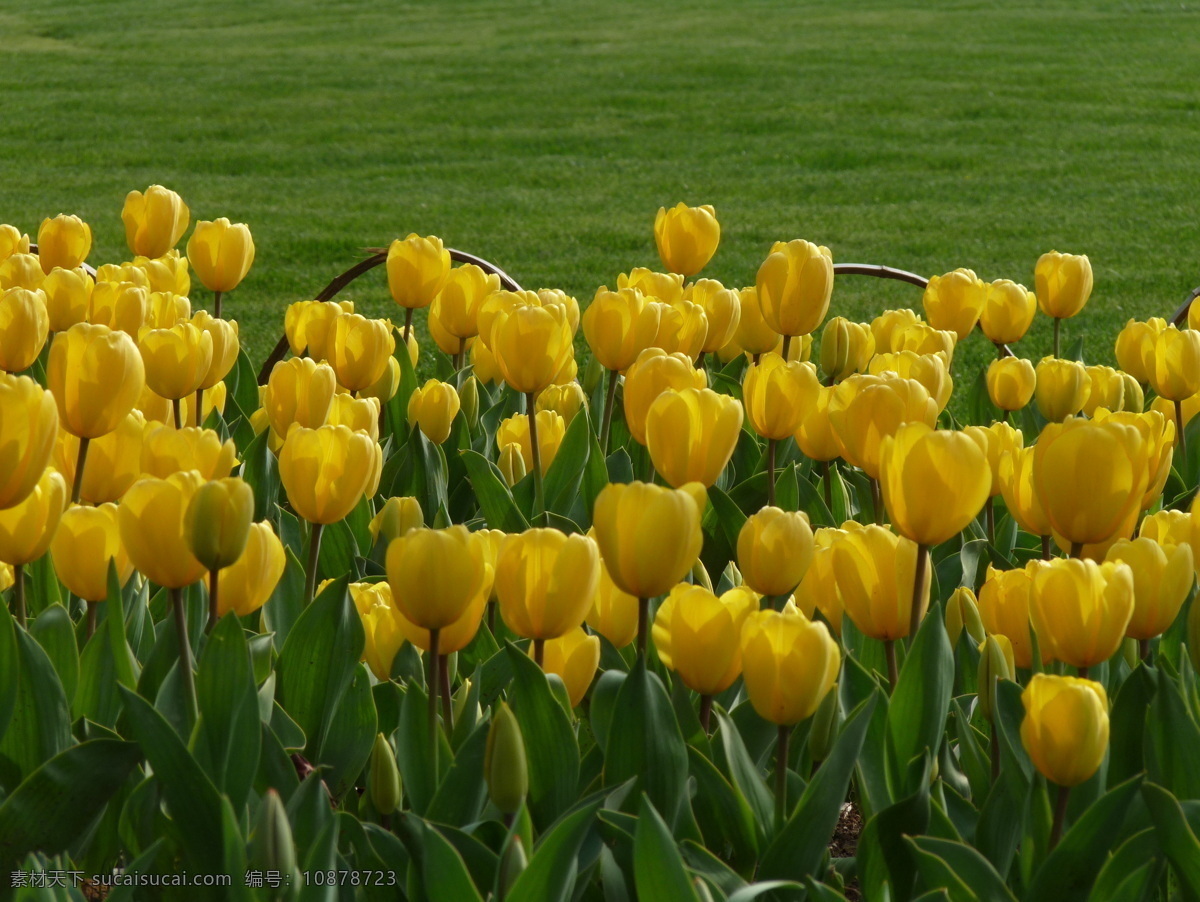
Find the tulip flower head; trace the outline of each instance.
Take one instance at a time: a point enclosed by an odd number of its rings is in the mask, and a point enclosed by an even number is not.
[[[720,238],[720,228],[714,208],[709,204],[691,208],[681,202],[671,209],[659,208],[654,225],[654,235],[659,255],[666,269],[684,276],[691,276],[699,272],[711,259],[717,248]]]

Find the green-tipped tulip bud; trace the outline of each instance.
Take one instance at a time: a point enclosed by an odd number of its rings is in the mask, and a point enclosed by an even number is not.
[[[524,741],[518,721],[506,704],[500,703],[494,713],[488,736],[485,758],[485,775],[490,801],[505,815],[515,814],[524,802],[528,788],[528,771]]]
[[[239,559],[245,549],[254,512],[254,494],[249,485],[241,478],[229,477],[205,483],[196,490],[188,506],[185,516],[185,539],[195,558],[208,570],[219,570],[232,565]]]
[[[511,443],[502,448],[499,458],[499,468],[504,479],[510,487],[515,485],[526,475],[527,469],[519,444]]]
[[[452,707],[453,721],[456,725],[460,722],[466,711],[472,688],[472,682],[469,678],[464,680],[457,693],[454,695]],[[473,721],[477,721],[479,716],[478,705],[476,702],[474,714]]]
[[[1139,653],[1138,640],[1128,636],[1123,642],[1121,648],[1121,655],[1126,664],[1132,669],[1136,667],[1140,659]]]
[[[814,762],[826,760],[831,750],[843,720],[838,698],[837,683],[826,694],[813,717],[808,739],[811,758]]]
[[[973,642],[978,644],[983,642],[986,634],[980,615],[975,594],[969,587],[960,587],[954,591],[947,603],[945,615],[945,625],[951,644],[955,644],[964,629]]]
[[[586,394],[591,396],[600,383],[606,372],[603,366],[596,357],[592,354],[584,371],[582,382],[582,386]]]
[[[571,702],[570,691],[562,677],[554,673],[546,673],[547,681],[552,693],[567,713],[570,719],[574,720],[574,710]]]
[[[402,786],[396,756],[384,735],[378,733],[370,757],[368,787],[372,804],[381,815],[390,815],[399,808],[402,796]]]
[[[521,873],[526,869],[528,861],[520,834],[513,833],[511,840],[504,850],[500,862],[500,870],[498,883],[499,887],[498,898],[505,899]]]
[[[478,380],[473,376],[469,376],[458,389],[458,393],[460,401],[460,409],[468,426],[472,427],[476,424],[479,412],[479,391]]]
[[[415,529],[423,528],[425,524],[424,515],[419,502],[414,496],[390,497],[382,506],[369,523],[369,527],[373,544],[382,540],[385,545]]]
[[[692,581],[696,585],[701,586],[711,592],[714,591],[711,579],[705,567],[701,561],[697,559],[691,570]]]
[[[978,666],[978,696],[980,710],[988,720],[992,720],[995,708],[996,688],[999,679],[1012,679],[1016,671],[1012,646],[1007,636],[992,634],[979,645],[980,658]]]
[[[268,789],[260,804],[256,824],[250,840],[248,864],[259,870],[277,872],[284,878],[281,886],[273,892],[270,898],[278,900],[294,898],[300,884],[293,838],[286,810],[277,792],[273,789]]]
[[[693,878],[693,886],[698,902],[713,902],[713,898],[706,882],[700,876]]]

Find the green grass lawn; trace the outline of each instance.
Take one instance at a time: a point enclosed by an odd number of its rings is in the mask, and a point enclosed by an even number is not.
[[[119,212],[126,191],[159,181],[181,192],[197,218],[228,217],[250,223],[259,250],[255,268],[225,308],[240,321],[251,356],[261,361],[280,332],[285,304],[309,297],[369,247],[414,230],[498,262],[526,287],[560,286],[587,303],[596,287],[635,265],[657,265],[651,227],[657,207],[680,200],[716,205],[724,230],[721,248],[706,274],[737,285],[750,283],[772,240],[805,237],[831,246],[836,261],[882,262],[928,274],[970,265],[985,279],[1008,277],[1032,285],[1035,258],[1049,248],[1091,255],[1097,285],[1084,317],[1066,324],[1067,340],[1087,331],[1089,359],[1111,360],[1111,338],[1129,316],[1166,315],[1199,280],[1197,224],[1200,14],[1189,4],[1120,2],[952,3],[785,2],[561,3],[529,2],[396,3],[294,0],[69,3],[32,0],[0,11],[0,81],[7,125],[0,149],[0,218],[35,234],[42,216],[75,211],[91,222],[97,238],[92,263],[127,258]],[[832,311],[865,320],[886,306],[919,304],[914,288],[848,277],[837,282]],[[372,313],[393,311],[381,272],[347,293]],[[1049,348],[1049,326],[1041,319],[1017,351],[1036,360]],[[977,334],[959,360],[978,363],[991,351]]]

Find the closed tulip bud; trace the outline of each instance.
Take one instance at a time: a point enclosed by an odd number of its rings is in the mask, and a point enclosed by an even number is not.
[[[515,446],[522,459],[522,475],[534,469],[528,415],[516,414],[501,422],[496,433],[496,442],[503,458],[507,447]],[[566,431],[566,423],[556,411],[546,409],[536,413],[541,471],[543,475],[548,471],[558,452]]]
[[[707,332],[702,351],[708,353],[717,352],[733,338],[740,323],[741,303],[738,292],[732,289],[726,289],[720,282],[710,279],[702,279],[688,285],[684,294],[684,300],[688,300],[700,306],[704,311],[707,323]]]
[[[30,367],[41,352],[46,340],[49,328],[49,320],[45,295],[41,290],[33,291],[21,288],[10,288],[0,293],[0,369],[13,373],[21,372]]]
[[[747,617],[741,632],[742,665],[746,692],[756,712],[769,722],[781,725],[794,725],[813,715],[836,681],[841,661],[840,649],[823,623],[810,621],[790,604],[783,612],[761,611],[752,613]]]
[[[0,290],[15,288],[22,288],[32,291],[38,290],[42,286],[45,276],[37,255],[29,253],[14,253],[0,264]]]
[[[765,353],[774,349],[779,339],[779,334],[764,320],[756,286],[742,288],[738,293],[741,310],[737,329],[733,337],[737,345],[750,355]]]
[[[875,356],[869,362],[867,370],[872,376],[888,372],[920,382],[937,404],[939,413],[945,409],[953,390],[954,383],[944,357],[939,354],[918,354],[912,351],[900,351]]]
[[[240,345],[237,322],[232,320],[216,319],[206,311],[200,311],[192,317],[192,324],[210,337],[212,348],[212,358],[208,371],[199,387],[205,389],[210,389],[225,379],[236,363],[240,350]]]
[[[254,510],[254,494],[249,485],[240,478],[227,477],[208,482],[196,491],[188,506],[185,519],[185,539],[194,556],[210,571],[228,567],[240,558],[246,546]]]
[[[638,289],[629,288],[611,291],[606,287],[601,287],[584,313],[582,319],[584,334],[594,356],[606,369],[622,371],[631,366],[641,352],[655,343],[664,306],[650,302]]]
[[[1150,383],[1155,370],[1155,349],[1158,335],[1167,329],[1167,320],[1160,318],[1151,318],[1144,322],[1130,319],[1119,333],[1115,343],[1115,354],[1119,368],[1134,377],[1139,383],[1146,384]]]
[[[676,490],[637,481],[627,484],[614,483],[605,487],[597,498],[593,513],[594,532],[608,572],[618,588],[638,598],[652,598],[664,594],[683,579],[699,556],[702,543],[701,521],[707,498],[702,486],[693,483]]]
[[[691,482],[698,482],[707,487],[714,484],[731,458],[740,434],[743,417],[742,405],[734,398],[706,389],[687,388],[681,391],[667,390],[654,401],[647,413],[646,424],[646,444],[656,471],[671,485],[677,488]]]
[[[1032,577],[1029,569],[997,570],[989,564],[986,578],[978,596],[978,612],[986,631],[991,634],[1005,637],[1010,643],[1016,666],[1028,668],[1033,667],[1033,647],[1030,623],[1030,608],[1032,588]],[[1043,662],[1050,659],[1048,648],[1043,645],[1041,651]]]
[[[212,364],[213,349],[211,336],[190,323],[184,323],[168,329],[150,329],[142,334],[139,345],[145,367],[146,384],[155,393],[167,399],[176,400],[194,393],[205,379]]]
[[[946,630],[952,644],[956,642],[964,630],[975,645],[984,641],[985,631],[974,592],[965,585],[955,590],[947,601],[944,619]]]
[[[737,544],[737,561],[746,585],[761,595],[776,596],[791,593],[801,581],[808,569],[813,557],[813,534],[806,514],[802,512],[786,512],[776,507],[766,507],[747,518],[739,533]]]
[[[986,286],[986,297],[979,320],[982,330],[988,339],[997,344],[1009,344],[1020,340],[1029,329],[1037,309],[1037,299],[1035,294],[1024,286],[1007,279],[994,281]]]
[[[136,256],[132,263],[145,272],[151,291],[170,293],[185,297],[190,294],[191,280],[188,270],[188,260],[186,256],[181,256],[177,249],[172,249],[162,257],[152,259],[142,256]]]
[[[1185,544],[1191,547],[1197,573],[1200,577],[1200,526],[1195,522],[1194,514],[1176,510],[1161,510],[1145,517],[1142,521],[1139,531],[1139,537],[1151,538],[1168,552],[1176,545]]]
[[[833,542],[833,570],[846,612],[860,632],[870,637],[883,640],[902,638],[909,634],[916,567],[917,544],[875,524],[865,527],[851,521],[843,525],[846,533]],[[930,575],[927,567],[923,584],[917,596],[924,605],[928,599]]]
[[[571,707],[575,708],[581,704],[595,676],[600,661],[600,642],[597,636],[590,635],[580,626],[557,638],[546,641],[544,647],[543,669],[546,674],[559,677],[566,688]]]
[[[31,245],[29,236],[20,232],[16,227],[9,224],[0,224],[0,263],[2,263],[15,253],[28,253]]]
[[[39,481],[49,461],[54,448],[58,427],[58,419],[53,396],[28,377],[19,377],[0,373],[0,510],[10,508],[27,498]]]
[[[327,364],[319,364],[310,358],[294,358],[274,364],[262,399],[262,406],[275,433],[285,437],[293,422],[305,428],[316,428],[325,424],[337,386],[335,372]]]
[[[812,561],[803,579],[792,594],[792,601],[801,612],[810,619],[814,619],[818,610],[837,635],[841,635],[844,606],[833,566],[832,548],[837,539],[846,533],[841,529],[822,528],[814,531],[814,551]]]
[[[528,472],[525,456],[519,443],[514,442],[501,447],[497,464],[506,483],[510,487],[514,486],[524,478]]]
[[[758,270],[756,285],[764,320],[778,333],[792,336],[812,333],[819,327],[827,313],[834,280],[832,255],[829,249],[800,239],[785,243],[778,242]]]
[[[141,468],[144,474],[162,479],[176,472],[194,470],[206,480],[227,478],[238,462],[236,445],[231,438],[223,442],[215,430],[190,427],[176,429],[171,426],[149,426],[142,439]]]
[[[748,419],[757,433],[765,438],[778,441],[787,438],[798,429],[805,411],[813,406],[820,387],[814,366],[798,362],[786,363],[778,354],[770,353],[761,357],[759,363],[750,365],[743,380],[743,401]]]
[[[57,335],[52,344],[47,365],[47,385],[54,397],[62,426],[73,435],[83,438],[97,438],[116,429],[138,401],[145,383],[145,371],[142,357],[132,339],[126,333],[114,331],[105,326],[80,323]]]
[[[289,899],[294,891],[287,888],[299,885],[300,875],[296,865],[296,851],[286,808],[275,789],[269,787],[260,805],[249,848],[248,863],[258,870],[278,874],[285,888],[277,898]]]
[[[1086,781],[1098,770],[1107,752],[1110,728],[1107,695],[1102,684],[1090,680],[1036,673],[1022,693],[1025,715],[1020,730],[1022,742],[1034,765],[1042,775],[1060,786],[1073,787]]]
[[[591,605],[599,579],[599,554],[596,542],[589,537],[577,535],[568,536],[555,529],[532,529],[518,535],[508,535],[501,546],[495,567],[495,589],[505,623],[520,637],[553,640],[582,625]]]
[[[141,474],[141,456],[146,423],[144,416],[136,409],[128,414],[115,430],[90,442],[80,488],[80,499],[93,504],[118,501]],[[62,474],[68,485],[74,484],[80,440],[63,430],[59,434],[53,457],[53,464]]]
[[[500,290],[501,284],[498,275],[486,272],[474,264],[466,264],[450,271],[434,302],[438,309],[438,319],[449,333],[463,339],[478,335],[478,312],[485,298],[493,292]]]
[[[135,483],[127,492],[120,505],[118,518],[121,540],[134,566],[153,582],[165,588],[182,588],[200,579],[205,574],[205,567],[192,553],[185,537],[185,515],[192,498],[206,480],[197,472],[189,470],[172,474],[165,479],[146,477]]]
[[[90,252],[92,245],[92,233],[89,225],[74,215],[60,214],[53,219],[43,219],[38,231],[38,255],[44,272],[48,274],[55,267],[66,269],[74,269],[82,264]]]
[[[108,594],[108,576],[110,564],[114,562],[119,585],[123,587],[131,575],[133,567],[121,541],[118,523],[118,507],[110,502],[95,507],[74,505],[62,513],[50,544],[50,550],[56,575],[71,593],[89,602],[106,601]]]
[[[385,816],[393,813],[399,808],[401,801],[401,779],[395,753],[382,733],[378,733],[371,752],[368,769],[368,789],[371,802],[376,811]]]
[[[1010,514],[1022,529],[1035,535],[1046,536],[1051,534],[1052,528],[1034,484],[1033,475],[1034,447],[1015,449],[1008,455],[1001,457],[999,471],[1001,493]]]
[[[1154,348],[1154,367],[1149,373],[1150,383],[1158,395],[1172,401],[1182,401],[1200,392],[1200,331],[1177,329],[1174,325],[1170,325],[1156,336]]]
[[[339,425],[309,429],[297,426],[289,432],[280,451],[278,464],[280,478],[291,506],[300,517],[310,522],[327,525],[344,519],[354,508],[377,476],[375,472],[379,446],[367,435]]]
[[[834,390],[824,386],[820,386],[811,404],[804,412],[799,426],[793,435],[798,447],[805,456],[817,461],[830,461],[840,456],[841,449],[833,432],[829,417],[829,404]]]
[[[131,191],[126,197],[121,215],[125,226],[127,242],[134,254],[152,258],[161,257],[176,245],[186,230],[190,221],[190,211],[177,193],[159,185],[152,185],[145,192]]]
[[[94,284],[91,278],[81,269],[69,269],[56,268],[49,273],[42,284],[50,331],[60,332],[86,319]]]
[[[234,290],[244,279],[255,259],[255,246],[248,226],[244,223],[231,223],[228,218],[222,217],[214,221],[201,221],[197,223],[187,245],[187,257],[198,278],[210,290],[216,292],[228,292]]]
[[[552,306],[544,307],[520,306],[494,322],[491,333],[491,346],[503,380],[516,391],[527,394],[538,392],[553,383],[560,369],[571,360],[573,352],[571,327],[560,307]]]
[[[387,500],[369,523],[369,529],[373,542],[383,541],[389,544],[393,540],[407,534],[411,530],[424,527],[424,517],[419,501],[414,497],[394,497]]]
[[[243,551],[233,564],[225,567],[218,573],[218,615],[223,616],[231,610],[241,617],[247,616],[262,607],[271,597],[285,570],[286,560],[284,548],[269,520],[250,524]]]
[[[524,741],[518,721],[504,702],[499,702],[495,708],[489,730],[485,754],[484,771],[490,801],[502,814],[512,815],[520,810],[528,791],[528,768]]]
[[[394,609],[390,589],[386,583],[350,583],[349,591],[358,613],[364,632],[364,646],[362,659],[381,683],[390,680],[395,657],[406,641],[399,624],[399,616]],[[325,582],[317,590],[323,590]]]
[[[1001,473],[1001,464],[1005,457],[1010,456],[1018,449],[1023,448],[1023,436],[1021,432],[1002,420],[986,427],[980,426],[968,426],[961,431],[974,440],[986,456],[991,477],[989,497],[993,497],[1001,493],[1003,485]]]
[[[454,622],[440,629],[438,653],[445,655],[452,654],[468,646],[476,636],[491,594],[493,582],[493,569],[486,559],[486,542],[480,542],[485,549],[485,572],[484,581],[463,612]],[[373,584],[376,592],[387,599],[393,619],[401,637],[419,649],[427,652],[432,648],[430,631],[418,626],[407,619],[394,603],[389,585],[385,583]],[[479,534],[475,532],[474,537],[479,540]]]
[[[395,341],[392,328],[386,320],[372,320],[353,313],[341,313],[334,320],[329,362],[335,371],[339,383],[349,391],[363,390],[375,383],[384,373],[395,349]]]
[[[906,422],[921,422],[931,427],[935,424],[938,413],[936,402],[920,382],[887,373],[880,375],[852,375],[834,388],[829,404],[829,419],[843,457],[873,478],[880,477],[880,450],[882,438],[893,434]]]
[[[1004,357],[991,362],[986,372],[986,381],[989,397],[993,403],[1003,411],[1018,411],[1028,404],[1034,394],[1037,377],[1032,363],[1025,359],[1013,357]]]
[[[1052,658],[1076,667],[1092,667],[1108,659],[1118,650],[1134,610],[1134,580],[1131,568],[1123,563],[1098,564],[1090,560],[1056,559],[1038,566],[1032,573],[1030,616],[1040,644]]]
[[[638,625],[638,598],[618,587],[613,580],[602,558],[596,592],[590,609],[585,619],[591,629],[603,636],[616,648],[622,648],[632,642],[636,636]]]
[[[569,426],[576,415],[587,408],[587,398],[579,383],[574,381],[561,385],[551,386],[539,394],[534,407],[539,412],[547,410],[557,413],[562,419],[565,426]]]
[[[1093,276],[1090,261],[1086,255],[1063,254],[1052,251],[1042,255],[1038,260],[1035,269],[1035,287],[1039,307],[1046,315],[1060,319],[1072,317],[1082,311],[1090,296],[1093,285]]]
[[[1123,562],[1129,565],[1134,578],[1134,611],[1125,632],[1127,636],[1140,640],[1147,640],[1162,634],[1170,627],[1191,590],[1195,580],[1192,550],[1189,544],[1178,544],[1166,550],[1151,538],[1143,537],[1134,540],[1120,539],[1108,550],[1105,560],[1109,562]]]
[[[649,299],[653,299],[671,306],[682,300],[684,292],[684,274],[656,272],[646,268],[633,268],[628,274],[621,273],[618,277],[618,289],[633,288],[638,290]]]
[[[671,209],[659,208],[654,225],[654,235],[659,255],[666,269],[673,273],[689,276],[696,274],[710,261],[717,248],[720,238],[720,227],[713,207],[709,205],[690,207],[681,202]]]
[[[1052,422],[1059,422],[1082,411],[1088,399],[1091,383],[1086,368],[1082,363],[1050,357],[1045,357],[1037,364],[1035,396],[1038,408],[1043,417]]]
[[[908,327],[923,322],[912,309],[905,308],[884,311],[871,322],[870,326],[875,342],[876,353],[887,353],[901,350],[901,335]]]
[[[683,684],[702,695],[716,695],[730,687],[743,670],[741,639],[744,623],[758,607],[757,598],[749,592],[733,590],[720,597],[702,587],[681,583],[673,588],[656,613],[652,633],[654,643],[663,665],[678,673]]]
[[[90,298],[87,319],[91,323],[105,325],[115,330],[124,332],[136,338],[150,315],[150,294],[147,288],[128,282],[113,282],[97,281]]]
[[[827,323],[822,333],[820,357],[821,368],[831,382],[837,382],[854,372],[865,370],[875,349],[875,339],[868,325],[851,322],[843,317],[835,317]]]
[[[413,391],[408,404],[408,418],[410,425],[419,427],[421,432],[432,442],[439,445],[446,441],[450,433],[453,422],[460,409],[460,399],[453,385],[430,378],[422,387]]]
[[[67,486],[62,476],[53,469],[47,468],[42,473],[30,493],[18,504],[0,511],[0,562],[15,566],[23,566],[41,558],[51,544],[68,498]]]
[[[1033,450],[1033,481],[1038,498],[1053,529],[1071,543],[1101,543],[1111,538],[1136,516],[1149,483],[1149,441],[1138,428],[1112,419],[1090,421],[1073,418],[1061,424],[1050,424],[1043,431]]]
[[[386,567],[395,607],[408,621],[426,630],[442,629],[456,622],[485,587],[486,569],[482,543],[462,525],[441,529],[414,529],[388,543]]]
[[[440,238],[433,236],[423,238],[412,232],[404,240],[396,239],[390,245],[386,260],[386,268],[390,293],[397,304],[408,309],[428,307],[447,281],[451,268],[451,259]]]
[[[648,348],[640,354],[626,374],[624,390],[624,411],[626,422],[632,436],[641,444],[646,445],[646,424],[648,411],[655,400],[667,390],[700,389],[708,387],[704,371],[696,369],[692,361],[682,354],[668,354],[658,348]]]
[[[961,268],[952,272],[930,278],[923,294],[923,306],[927,321],[935,329],[954,332],[960,342],[968,336],[981,316],[988,294],[988,286],[970,269]]]
[[[1016,672],[1013,648],[1008,638],[1002,635],[991,635],[977,644],[980,656],[978,668],[978,690],[979,710],[988,721],[993,721],[993,713],[996,709],[996,697],[998,680],[1013,680]]]

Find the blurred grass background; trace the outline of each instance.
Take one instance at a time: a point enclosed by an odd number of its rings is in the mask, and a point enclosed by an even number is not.
[[[7,128],[0,149],[0,218],[34,234],[43,216],[76,211],[94,226],[93,264],[128,258],[119,213],[126,191],[158,182],[180,191],[196,218],[249,222],[259,250],[251,275],[226,303],[254,360],[262,360],[281,331],[285,305],[311,296],[370,247],[415,230],[493,260],[527,287],[560,286],[587,304],[597,286],[636,265],[658,265],[650,226],[659,205],[713,203],[723,224],[723,244],[705,274],[733,285],[749,284],[773,240],[805,237],[831,246],[836,261],[885,263],[928,274],[970,265],[986,280],[1007,277],[1032,285],[1035,258],[1050,248],[1090,255],[1096,288],[1084,316],[1066,323],[1066,344],[1086,331],[1088,361],[1111,361],[1114,334],[1129,316],[1167,315],[1199,280],[1197,220],[1200,14],[1188,4],[1116,2],[795,3],[775,0],[557,3],[508,0],[390,3],[326,0],[29,2],[0,9],[0,80]],[[836,285],[832,312],[866,320],[887,306],[920,304],[919,292],[907,286],[848,276]],[[345,292],[372,313],[392,313],[381,269]],[[1049,325],[1041,318],[1016,351],[1036,360],[1049,349]],[[959,373],[993,353],[977,333],[956,362]],[[211,299],[197,286],[196,307]]]

